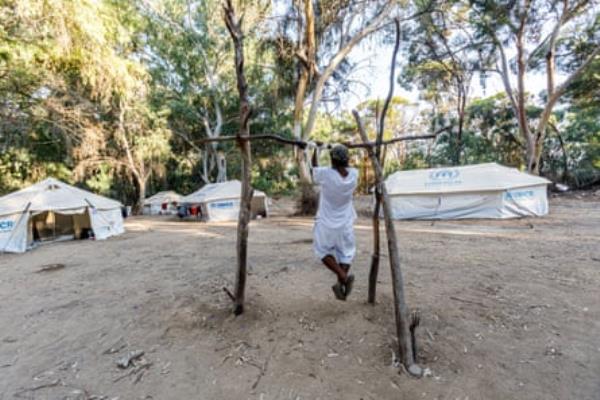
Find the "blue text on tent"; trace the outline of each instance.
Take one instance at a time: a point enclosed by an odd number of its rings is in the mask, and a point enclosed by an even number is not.
[[[212,203],[210,204],[210,208],[221,209],[229,209],[234,207],[234,203],[231,201],[229,202],[224,202]]]
[[[10,220],[4,220],[0,221],[0,232],[2,232],[11,231],[14,227],[14,222]]]
[[[518,191],[506,192],[504,196],[506,200],[517,200],[522,199],[533,198],[535,193],[531,190],[525,190],[523,191]]]

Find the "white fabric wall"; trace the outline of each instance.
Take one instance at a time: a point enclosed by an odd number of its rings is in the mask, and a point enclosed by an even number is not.
[[[537,186],[508,190],[503,193],[503,197],[502,218],[509,218],[527,216],[542,216],[548,214],[548,208],[547,191],[546,184],[542,186]]]
[[[151,203],[153,204],[147,204],[143,206],[143,214],[146,215],[156,215],[160,214],[161,210],[161,204],[157,204]]]
[[[206,220],[209,221],[232,221],[238,219],[241,201],[238,199],[227,199],[225,200],[221,200],[209,202],[204,205],[203,213],[206,209],[208,214]],[[268,217],[268,206],[266,197],[253,197],[253,205],[259,198],[262,203],[261,209],[265,210]],[[251,210],[254,210],[255,205]]]
[[[0,252],[15,252],[20,253],[25,252],[27,248],[28,228],[28,224],[29,214],[18,213],[16,214],[0,216]]]
[[[549,212],[545,185],[504,191],[471,193],[453,193],[431,194],[399,195],[391,196],[392,215],[394,219],[448,219],[485,218],[498,219],[545,215]]]
[[[105,210],[90,209],[89,211],[91,219],[91,225],[96,239],[100,240],[105,239],[111,236],[121,234],[124,232],[123,218],[122,217],[121,211],[118,207],[117,209]]]
[[[240,199],[227,199],[225,200],[220,200],[206,203],[206,208],[208,212],[207,221],[229,221],[238,219],[239,212],[240,208]]]

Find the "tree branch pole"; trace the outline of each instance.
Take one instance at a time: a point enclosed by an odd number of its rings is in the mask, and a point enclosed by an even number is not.
[[[373,251],[371,259],[368,286],[368,303],[374,304],[376,299],[376,289],[380,257],[380,220],[381,192],[378,184],[375,187],[375,203],[372,216],[373,232]],[[385,124],[385,120],[389,105],[393,97],[395,82],[395,75],[396,59],[400,43],[400,23],[398,18],[394,18],[395,30],[395,44],[392,55],[388,94],[383,107],[378,126],[378,131],[376,141],[375,156],[380,163],[382,163],[381,146],[383,139]]]
[[[307,141],[297,140],[285,138],[274,134],[259,134],[240,138],[237,135],[233,136],[224,136],[212,138],[204,138],[196,141],[197,144],[202,144],[212,142],[238,141],[272,140],[281,143],[296,146],[302,148],[308,147],[309,142]],[[432,134],[422,135],[415,135],[399,137],[380,142],[381,146],[391,145],[392,144],[405,141],[421,140],[434,139],[442,132],[449,129],[449,127],[445,127]],[[368,141],[364,143],[342,142],[340,143],[351,149],[358,148],[364,148],[375,147],[378,143]],[[317,141],[313,142],[320,147],[332,148],[335,143],[328,143]]]
[[[250,184],[251,162],[251,151],[249,137],[249,120],[252,115],[247,92],[247,84],[244,73],[244,39],[241,27],[241,19],[237,19],[231,0],[226,0],[223,5],[224,19],[234,45],[235,53],[235,66],[237,81],[237,85],[240,101],[240,122],[239,131],[235,138],[239,147],[242,158],[241,176],[242,180],[242,189],[237,230],[237,268],[234,299],[234,315],[241,315],[244,310],[244,300],[247,271],[247,259],[249,224],[253,191]]]
[[[422,369],[415,362],[415,356],[412,345],[408,316],[408,308],[405,301],[403,279],[400,264],[400,257],[395,229],[392,218],[392,213],[389,198],[386,187],[383,183],[383,171],[380,163],[372,147],[367,147],[367,151],[371,160],[375,174],[376,184],[381,192],[390,263],[393,289],[396,326],[399,349],[399,357],[402,363],[410,374],[414,376],[422,376]],[[363,142],[367,142],[368,138],[362,121],[357,111],[353,110],[352,112],[357,124]]]

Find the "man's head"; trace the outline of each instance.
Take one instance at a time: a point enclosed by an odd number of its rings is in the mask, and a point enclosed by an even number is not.
[[[344,168],[348,167],[349,163],[349,153],[347,147],[341,144],[337,144],[332,148],[330,152],[331,162],[332,166],[336,168]]]

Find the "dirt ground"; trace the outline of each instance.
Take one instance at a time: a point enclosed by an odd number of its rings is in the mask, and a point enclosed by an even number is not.
[[[127,219],[125,235],[104,241],[65,242],[45,245],[22,255],[0,255],[0,399],[386,399],[600,399],[600,197],[553,197],[548,218],[502,221],[397,222],[409,307],[421,309],[422,323],[418,332],[420,364],[428,369],[428,377],[413,379],[392,366],[395,338],[388,259],[383,258],[376,306],[365,304],[371,241],[370,219],[361,216],[356,225],[358,252],[353,269],[357,278],[354,294],[345,302],[336,301],[331,291],[334,277],[314,260],[311,249],[311,219],[289,217],[290,201],[275,202],[273,218],[254,221],[251,225],[246,314],[236,318],[231,313],[231,303],[221,288],[232,287],[235,267],[235,223],[181,222],[169,217],[139,217]],[[116,367],[119,359],[135,349],[145,351],[127,370]],[[44,265],[62,263],[63,269],[39,272]]]

